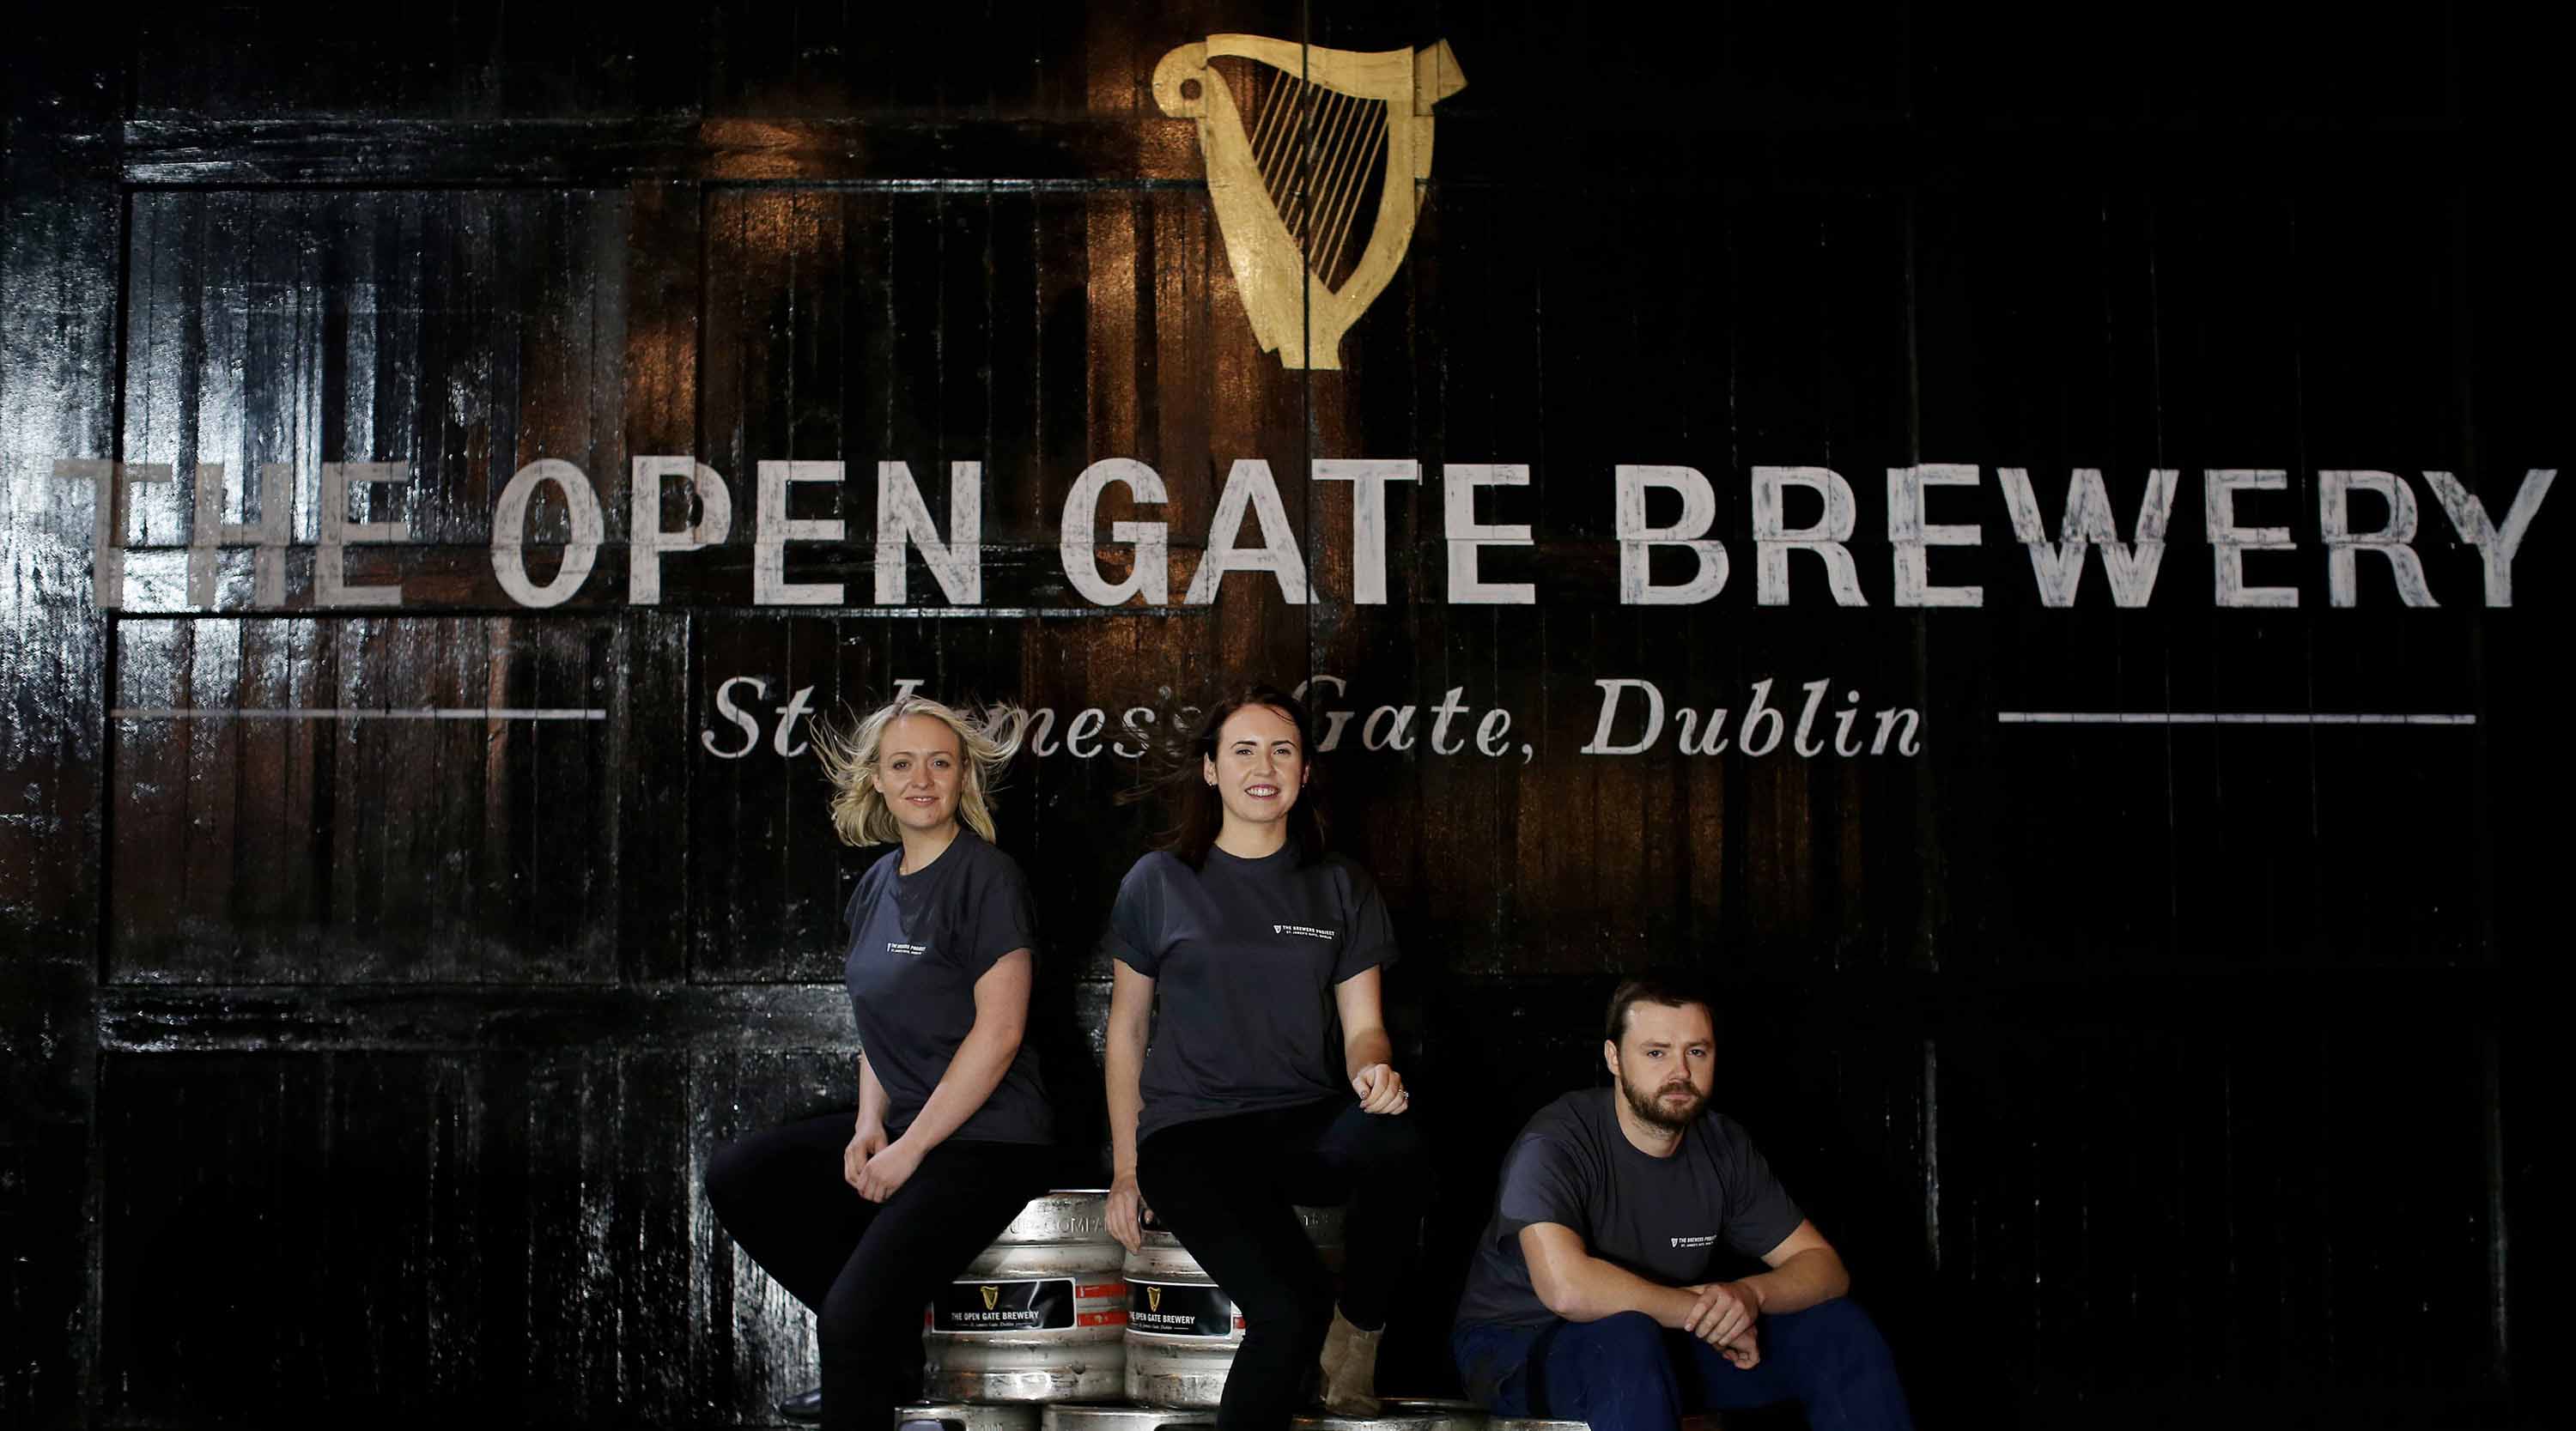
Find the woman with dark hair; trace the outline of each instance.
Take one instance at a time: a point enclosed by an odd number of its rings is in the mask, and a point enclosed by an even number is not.
[[[704,1179],[712,1209],[740,1246],[817,1317],[822,1387],[779,1408],[795,1420],[817,1416],[834,1431],[882,1431],[919,1386],[924,1306],[1049,1183],[1054,1164],[1050,1108],[1033,1050],[1024,1043],[1036,941],[1027,884],[1016,861],[993,845],[992,788],[1018,743],[1016,711],[974,717],[909,694],[868,715],[853,731],[819,730],[814,745],[833,787],[832,819],[846,844],[895,846],[860,877],[847,909],[846,979],[862,1047],[857,1112],[830,1113],[733,1141],[714,1157]]]
[[[1382,901],[1364,870],[1325,848],[1323,823],[1310,795],[1311,722],[1302,704],[1279,690],[1258,686],[1209,710],[1193,738],[1194,758],[1171,778],[1182,794],[1177,828],[1166,846],[1140,859],[1122,882],[1103,944],[1116,963],[1105,1056],[1114,1174],[1108,1209],[1112,1232],[1133,1249],[1147,1214],[1172,1231],[1242,1311],[1246,1335],[1229,1373],[1216,1424],[1225,1431],[1286,1427],[1319,1360],[1325,1405],[1345,1415],[1373,1415],[1376,1345],[1427,1196],[1427,1160],[1382,1020],[1380,971],[1397,953]],[[1345,1280],[1337,1309],[1330,1275],[1294,1213],[1294,1204],[1347,1201]]]

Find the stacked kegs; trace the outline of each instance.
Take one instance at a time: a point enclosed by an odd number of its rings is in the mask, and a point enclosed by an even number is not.
[[[1487,1414],[1468,1402],[1388,1400],[1380,1416],[1363,1418],[1315,1414],[1294,1417],[1295,1431],[1486,1431]],[[1046,1408],[1042,1431],[1193,1431],[1214,1425],[1214,1414],[1210,1409],[1080,1405],[1057,1405]],[[1546,1423],[1569,1426],[1582,1431],[1582,1423]]]
[[[1193,1431],[1214,1426],[1214,1412],[1203,1409],[1146,1408],[1120,1405],[1081,1405],[1061,1404],[1045,1407],[1041,1431]]]
[[[928,1309],[925,1334],[925,1396],[943,1401],[1032,1403],[1117,1396],[1123,1388],[1126,1285],[1121,1276],[1123,1251],[1107,1230],[1103,1191],[1053,1191],[1034,1200]]]
[[[1244,1323],[1235,1305],[1174,1235],[1148,1225],[1141,1246],[1123,1259],[1127,1293],[1125,1391],[1132,1400],[1163,1407],[1213,1407],[1219,1402],[1231,1363],[1242,1342]],[[1329,1265],[1338,1265],[1343,1238],[1343,1211],[1339,1208],[1298,1208],[1297,1215]]]
[[[1032,1201],[925,1311],[926,1404],[898,1409],[898,1431],[1173,1431],[1210,1427],[1245,1326],[1231,1300],[1172,1234],[1148,1223],[1140,1249],[1127,1254],[1107,1232],[1104,1192],[1054,1191]],[[1486,1431],[1484,1414],[1466,1403],[1388,1401],[1380,1418],[1299,1417],[1299,1431]],[[1329,1268],[1340,1266],[1344,1216],[1338,1208],[1299,1208],[1296,1214]],[[1146,1406],[1100,1404],[1121,1392]]]
[[[895,1431],[1038,1431],[1041,1408],[1030,1405],[981,1405],[948,1403],[897,1407],[895,1415]]]
[[[1484,1431],[1589,1431],[1588,1423],[1579,1420],[1561,1419],[1493,1417],[1484,1423]],[[1724,1431],[1724,1419],[1715,1413],[1695,1413],[1682,1417],[1678,1431]]]
[[[1348,1417],[1321,1413],[1296,1416],[1291,1423],[1296,1431],[1489,1431],[1489,1415],[1471,1402],[1427,1399],[1420,1400],[1386,1399],[1379,1415],[1371,1417]],[[1565,1423],[1580,1429],[1583,1423]]]

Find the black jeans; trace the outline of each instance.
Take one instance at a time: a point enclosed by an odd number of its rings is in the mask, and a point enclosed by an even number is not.
[[[747,1254],[817,1316],[825,1426],[832,1431],[885,1431],[897,1403],[917,1395],[923,1361],[924,1306],[1036,1196],[1048,1189],[1056,1158],[1050,1146],[952,1140],[935,1147],[883,1206],[862,1199],[842,1177],[842,1154],[853,1132],[853,1115],[843,1111],[737,1139],[717,1153],[706,1172],[706,1194],[720,1222]]]
[[[1293,1214],[1293,1206],[1348,1203],[1341,1305],[1345,1316],[1360,1329],[1383,1328],[1393,1287],[1410,1262],[1430,1188],[1428,1154],[1410,1114],[1365,1114],[1351,1097],[1338,1097],[1293,1107],[1185,1123],[1158,1130],[1143,1140],[1138,1153],[1139,1189],[1159,1224],[1171,1230],[1242,1311],[1246,1335],[1230,1370],[1216,1422],[1221,1431],[1278,1431],[1302,1402],[1331,1320],[1335,1297],[1329,1272]]]

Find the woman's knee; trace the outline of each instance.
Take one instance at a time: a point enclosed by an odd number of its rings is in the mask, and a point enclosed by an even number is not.
[[[1360,1170],[1373,1175],[1420,1177],[1428,1174],[1431,1161],[1428,1144],[1419,1121],[1407,1112],[1387,1115],[1361,1115],[1349,1129],[1357,1134],[1350,1139],[1345,1155]]]
[[[1435,1161],[1420,1123],[1408,1114],[1393,1118],[1388,1140],[1388,1156],[1381,1175],[1399,1180],[1412,1190],[1418,1198],[1427,1201],[1436,1183]]]
[[[748,1139],[738,1139],[719,1148],[706,1165],[702,1182],[708,1202],[720,1221],[730,1225],[733,1212],[742,1206],[745,1195],[756,1180],[760,1160]]]
[[[1161,1158],[1140,1155],[1138,1171],[1138,1191],[1144,1203],[1166,1227],[1200,1223],[1213,1207],[1221,1217],[1225,1200],[1222,1193],[1200,1169],[1177,1157]]]

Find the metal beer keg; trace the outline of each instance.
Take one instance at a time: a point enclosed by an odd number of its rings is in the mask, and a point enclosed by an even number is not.
[[[1141,1247],[1124,1258],[1127,1301],[1125,1392],[1134,1401],[1165,1407],[1214,1407],[1221,1399],[1226,1375],[1243,1337],[1244,1323],[1234,1304],[1172,1233],[1148,1226]],[[1297,1215],[1329,1266],[1339,1267],[1345,1210],[1338,1207],[1297,1208]]]
[[[1214,1426],[1214,1412],[1203,1409],[1146,1408],[1123,1405],[1093,1405],[1059,1404],[1044,1407],[1042,1431],[1192,1431]]]
[[[1493,1417],[1485,1423],[1485,1431],[1589,1431],[1588,1422],[1567,1419],[1520,1418]],[[1723,1431],[1725,1422],[1718,1413],[1695,1413],[1682,1417],[1679,1431]]]
[[[902,1406],[896,1409],[894,1423],[896,1431],[1038,1431],[1040,1407],[1026,1405],[975,1405],[949,1403]]]
[[[1106,1229],[1104,1191],[1054,1191],[1033,1200],[933,1303],[926,1315],[924,1395],[943,1401],[1034,1402],[1119,1396],[1124,1383],[1125,1284],[1120,1276],[1123,1250]]]
[[[1383,1398],[1380,1415],[1369,1417],[1349,1417],[1324,1413],[1301,1414],[1292,1419],[1294,1431],[1488,1431],[1489,1414],[1473,1403],[1459,1400]]]

